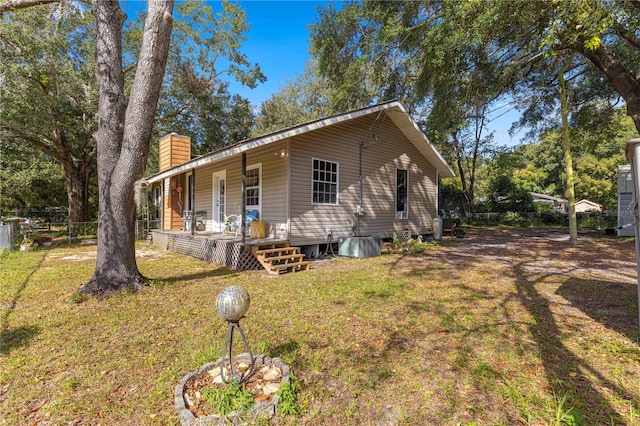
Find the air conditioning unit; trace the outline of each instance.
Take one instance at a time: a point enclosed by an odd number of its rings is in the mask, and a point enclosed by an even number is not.
[[[360,259],[372,257],[381,255],[381,240],[373,237],[347,237],[349,238],[340,239],[338,251],[339,256],[360,258]]]

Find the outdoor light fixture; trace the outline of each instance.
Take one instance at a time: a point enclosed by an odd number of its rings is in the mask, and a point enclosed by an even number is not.
[[[227,322],[229,326],[220,366],[222,379],[225,383],[229,383],[225,377],[224,366],[225,356],[228,347],[228,356],[231,380],[237,380],[238,383],[242,383],[245,379],[251,375],[254,365],[254,359],[248,342],[240,326],[239,322],[244,316],[250,305],[250,297],[247,291],[239,286],[234,285],[224,288],[216,298],[216,309],[219,315]],[[242,376],[234,371],[232,352],[233,344],[233,336],[235,329],[237,329],[249,354],[251,364],[248,370]]]
[[[275,156],[281,158],[285,158],[287,156],[287,152],[286,149],[281,149],[275,153]]]

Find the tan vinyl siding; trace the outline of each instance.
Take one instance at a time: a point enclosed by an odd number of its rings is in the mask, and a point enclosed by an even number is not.
[[[282,232],[280,224],[287,224],[288,208],[287,204],[288,172],[288,165],[289,155],[284,158],[274,155],[282,149],[287,150],[287,143],[283,142],[251,151],[247,155],[247,168],[260,164],[262,168],[261,179],[261,215],[260,219],[266,222],[267,236],[273,237],[286,238],[286,230]],[[196,191],[195,200],[195,209],[207,211],[207,229],[210,230],[213,212],[213,173],[226,170],[226,214],[241,214],[241,155],[237,155],[224,160],[196,169],[195,187]]]
[[[431,233],[437,202],[437,190],[436,171],[384,113],[378,116],[369,116],[293,138],[291,145],[291,242],[297,245],[322,243],[326,241],[326,227],[332,228],[334,241],[350,235],[352,225],[358,220],[354,214],[359,203],[359,145],[362,140],[368,145],[363,151],[363,205],[366,213],[360,217],[360,234],[381,237],[391,237],[393,232],[400,232],[406,228],[413,234]],[[339,163],[339,205],[313,205],[311,180],[312,158]],[[395,219],[395,190],[396,168],[409,170],[408,219]]]

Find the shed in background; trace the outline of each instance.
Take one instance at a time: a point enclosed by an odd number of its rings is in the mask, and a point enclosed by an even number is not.
[[[617,237],[626,236],[635,236],[633,209],[633,195],[634,187],[633,178],[630,165],[620,165],[618,168],[618,222]]]

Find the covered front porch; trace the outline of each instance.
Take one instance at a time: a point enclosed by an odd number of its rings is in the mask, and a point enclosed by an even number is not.
[[[260,269],[266,269],[269,273],[276,274],[301,270],[307,270],[310,262],[303,260],[305,254],[299,254],[299,247],[291,247],[288,240],[273,238],[251,238],[246,236],[244,243],[241,236],[205,231],[204,232],[152,230],[151,234],[153,243],[161,248],[217,264],[232,270],[242,271]]]

